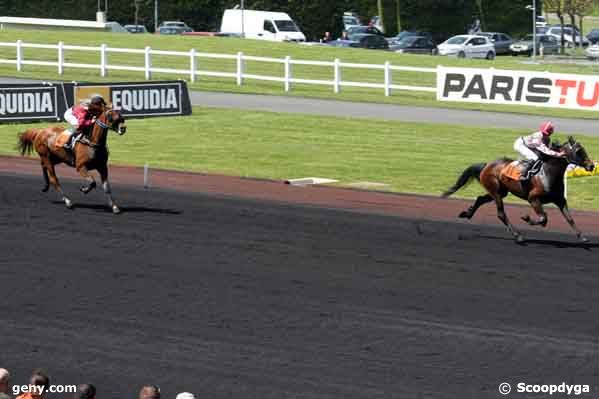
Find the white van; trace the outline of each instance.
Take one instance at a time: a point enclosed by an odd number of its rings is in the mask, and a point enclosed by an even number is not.
[[[299,29],[293,20],[286,13],[280,12],[275,12],[251,10],[243,10],[243,27],[242,24],[242,9],[226,9],[223,15],[220,32],[226,34],[244,34],[246,38],[276,41],[291,41],[302,42],[306,40],[305,36]]]

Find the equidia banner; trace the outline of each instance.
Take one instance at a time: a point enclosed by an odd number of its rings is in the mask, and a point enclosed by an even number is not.
[[[524,105],[546,107],[556,107],[582,110],[599,111],[599,76],[578,75],[531,71],[520,71],[493,69],[478,69],[437,67],[437,101],[448,101]]]
[[[0,85],[0,123],[15,122],[46,121],[62,121],[64,112],[73,105],[86,101],[95,95],[100,95],[116,109],[120,110],[126,118],[139,118],[159,116],[189,115],[192,111],[187,87],[185,81],[163,81],[165,82],[136,83],[132,82],[103,84],[99,83],[51,83],[29,84],[6,84]]]

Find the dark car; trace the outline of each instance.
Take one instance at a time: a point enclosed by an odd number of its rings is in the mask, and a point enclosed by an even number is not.
[[[341,39],[332,41],[327,43],[327,45],[335,47],[351,47],[358,48],[377,49],[381,49],[386,50],[390,47],[384,37],[378,35],[368,34],[354,34],[350,40],[343,40]]]
[[[494,43],[496,54],[510,54],[511,52],[510,47],[513,43],[513,39],[508,35],[504,33],[492,32],[481,32],[476,34],[478,35],[487,37]]]
[[[350,27],[347,31],[348,36],[350,40],[354,40],[352,38],[353,35],[363,34],[367,34],[376,35],[383,37],[384,35],[380,30],[373,26],[352,26],[354,27]]]
[[[432,55],[436,53],[436,47],[432,41],[429,38],[421,36],[408,36],[400,40],[389,45],[389,50],[398,52],[399,53],[424,54]]]
[[[556,54],[559,52],[560,48],[559,44],[556,38],[550,35],[536,35],[536,54],[540,54],[541,47],[543,47],[543,54]],[[518,41],[513,43],[510,47],[513,56],[523,54],[531,56],[533,51],[533,35],[530,34]]]
[[[599,29],[592,29],[590,33],[586,36],[589,41],[593,44],[595,44],[599,42]]]
[[[128,32],[133,33],[148,33],[148,32],[145,26],[141,25],[125,25],[124,27]]]
[[[184,33],[185,29],[179,27],[163,26],[164,27],[159,27],[158,32],[158,34],[163,35],[180,35]]]
[[[426,31],[402,31],[395,36],[387,39],[390,43],[394,42],[398,42],[407,37],[415,36],[424,37],[425,37],[433,41],[433,37],[431,33]]]

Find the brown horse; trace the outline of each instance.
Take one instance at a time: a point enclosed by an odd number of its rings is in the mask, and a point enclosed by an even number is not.
[[[496,160],[487,164],[478,164],[472,165],[465,170],[454,185],[441,196],[446,197],[450,196],[469,182],[472,178],[476,178],[488,193],[478,197],[473,205],[461,213],[458,217],[471,219],[479,207],[488,202],[495,201],[497,208],[497,215],[518,242],[524,242],[522,234],[516,230],[510,222],[504,210],[503,198],[511,193],[522,199],[527,200],[538,216],[536,220],[527,215],[521,218],[531,225],[540,225],[545,227],[547,223],[547,215],[543,208],[543,204],[550,203],[555,203],[580,240],[584,242],[588,241],[577,227],[569,211],[566,199],[564,195],[564,186],[563,177],[568,165],[572,164],[583,167],[588,171],[594,170],[594,164],[589,158],[583,146],[570,137],[567,143],[561,146],[557,144],[553,147],[566,153],[565,158],[547,158],[538,174],[533,177],[529,182],[523,184],[520,180],[510,177],[504,173],[513,161],[507,158]]]
[[[89,174],[89,170],[97,170],[100,175],[103,189],[107,196],[109,205],[115,214],[121,213],[119,207],[114,203],[108,179],[108,170],[107,163],[109,154],[106,143],[108,130],[113,130],[122,136],[126,131],[125,120],[118,110],[106,110],[98,116],[92,128],[89,137],[84,137],[75,144],[72,154],[59,144],[60,135],[66,135],[64,127],[56,126],[45,128],[32,128],[18,135],[18,147],[22,155],[29,154],[35,149],[41,159],[41,164],[45,185],[42,191],[47,193],[50,183],[60,193],[65,204],[70,210],[73,206],[73,202],[64,194],[57,177],[54,166],[63,162],[75,167],[79,174],[86,179],[87,185],[81,187],[81,191],[86,194],[96,187],[96,180]]]

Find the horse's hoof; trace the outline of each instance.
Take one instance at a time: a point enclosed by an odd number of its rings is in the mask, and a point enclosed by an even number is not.
[[[121,212],[120,208],[118,206],[114,205],[113,204],[112,209],[113,214],[120,214]]]
[[[44,186],[41,191],[45,193],[46,192],[49,190],[49,186]]]
[[[470,213],[468,211],[464,211],[459,214],[459,218],[463,218],[470,219],[471,217]]]
[[[522,216],[521,219],[525,222],[530,224],[531,223],[531,219],[529,215],[524,215],[526,216]]]
[[[80,189],[81,192],[85,194],[87,194],[91,191],[96,187],[96,183],[94,182],[93,182],[89,184],[91,185],[86,186],[82,186]]]
[[[579,235],[579,241],[583,243],[588,243],[589,241],[590,240],[586,237],[581,235],[580,237]]]
[[[69,209],[73,209],[74,205],[72,201],[68,199],[65,199],[65,204],[68,210]]]
[[[523,235],[521,234],[517,234],[515,237],[516,243],[520,244],[524,243],[525,240]]]

